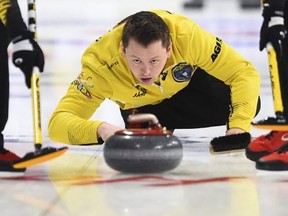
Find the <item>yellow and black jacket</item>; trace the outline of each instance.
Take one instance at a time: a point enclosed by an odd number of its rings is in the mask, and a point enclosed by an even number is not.
[[[19,6],[17,0],[0,0],[0,21],[5,27],[10,38],[13,39],[24,31],[28,31],[25,23],[22,18]]]
[[[194,22],[183,16],[163,11],[153,11],[161,17],[168,26],[173,46],[172,56],[168,60],[159,78],[160,85],[140,86],[134,78],[122,54],[120,43],[123,26],[123,24],[117,26],[100,38],[91,44],[84,53],[82,59],[82,73],[71,84],[66,94],[62,99],[51,117],[48,128],[51,139],[60,142],[74,144],[78,144],[97,143],[97,128],[103,122],[89,119],[104,100],[107,98],[115,102],[123,109],[128,109],[143,106],[149,104],[156,104],[167,98],[171,97],[186,86],[194,72],[199,67],[231,87],[233,112],[229,119],[229,124],[230,128],[235,127],[240,128],[246,131],[250,131],[250,125],[255,112],[260,89],[260,77],[258,73],[251,63],[242,57],[223,41],[215,36],[205,31]],[[190,68],[191,73],[185,76],[180,70],[184,68]]]

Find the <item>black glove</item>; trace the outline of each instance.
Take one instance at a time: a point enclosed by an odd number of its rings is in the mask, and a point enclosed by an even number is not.
[[[13,52],[12,59],[15,66],[20,68],[23,73],[24,73],[25,77],[26,86],[31,89],[31,78],[33,67],[36,66],[38,67],[40,72],[43,72],[44,66],[44,56],[42,51],[37,42],[33,39],[32,34],[32,33],[28,31],[16,37],[12,40],[13,44]]]
[[[284,26],[283,11],[280,9],[270,8],[269,4],[265,4],[263,9],[263,13],[262,15],[264,19],[261,27],[260,34],[260,41],[259,48],[261,52],[266,46],[268,42],[269,43],[270,42],[276,53],[277,59],[280,60],[282,56],[282,48],[283,40],[285,39],[286,35],[286,31]]]

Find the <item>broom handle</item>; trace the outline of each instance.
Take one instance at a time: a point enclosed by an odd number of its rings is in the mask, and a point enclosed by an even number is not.
[[[34,141],[35,149],[37,150],[41,149],[43,141],[41,125],[41,113],[40,92],[40,75],[38,67],[33,67],[33,70],[31,78],[31,89],[32,101],[33,121]],[[28,28],[33,34],[34,41],[35,40],[37,40],[36,23],[36,5],[35,0],[27,0],[28,6]]]
[[[281,93],[280,81],[278,69],[278,63],[276,57],[276,53],[273,47],[270,43],[268,43],[266,48],[267,48],[268,55],[268,59],[270,76],[272,90],[273,102],[275,114],[279,113],[283,113],[283,105]]]

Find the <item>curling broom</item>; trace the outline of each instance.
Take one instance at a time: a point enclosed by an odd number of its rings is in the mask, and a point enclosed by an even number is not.
[[[273,102],[274,106],[274,110],[276,114],[279,113],[283,113],[283,106],[281,92],[280,86],[280,82],[278,70],[278,65],[276,55],[276,53],[274,49],[270,43],[268,43],[267,46],[268,58],[270,75],[272,90]]]
[[[266,47],[268,54],[269,69],[270,75],[271,84],[274,109],[276,116],[275,121],[274,118],[268,117],[268,118],[255,123],[252,123],[253,127],[260,129],[275,130],[279,131],[280,130],[287,130],[288,126],[286,125],[281,124],[281,117],[283,113],[284,108],[282,99],[280,83],[279,72],[278,61],[277,63],[276,53],[271,43],[268,43]],[[272,121],[276,122],[277,119],[279,119],[279,123],[277,124],[273,124]],[[271,122],[269,122],[269,121],[271,118]]]
[[[42,148],[43,139],[42,135],[41,122],[41,118],[40,95],[40,79],[38,67],[34,67],[31,79],[31,92],[32,100],[33,120],[34,142],[35,151],[26,154],[21,159],[14,162],[13,165],[14,168],[23,168],[41,163],[52,159],[61,155],[69,149],[66,147],[58,148],[48,147]],[[35,0],[27,0],[28,6],[28,26],[29,30],[33,33],[35,41],[37,39],[36,30],[36,7]]]

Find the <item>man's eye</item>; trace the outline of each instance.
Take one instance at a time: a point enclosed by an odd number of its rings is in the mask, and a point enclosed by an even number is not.
[[[154,64],[158,63],[160,61],[158,60],[151,60],[151,63]]]
[[[141,61],[137,59],[135,59],[132,61],[136,64],[142,63],[141,62]]]

